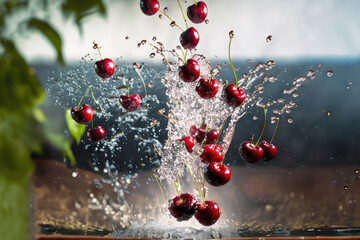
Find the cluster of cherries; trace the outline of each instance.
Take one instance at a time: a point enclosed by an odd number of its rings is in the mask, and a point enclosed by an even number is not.
[[[85,125],[92,121],[93,113],[93,109],[89,105],[85,104],[80,105],[71,109],[71,116],[77,123]],[[94,68],[96,73],[100,77],[105,80],[109,78],[114,74],[115,70],[115,65],[112,59],[106,58],[95,62]],[[128,112],[132,112],[136,110],[140,107],[141,103],[141,98],[139,94],[136,93],[129,96],[125,94],[119,96],[119,101],[123,108]],[[87,134],[88,138],[93,142],[97,143],[104,139],[105,135],[105,131],[102,126],[98,126],[94,128],[88,129]],[[98,49],[100,56],[101,56],[99,44],[94,43],[94,49]]]

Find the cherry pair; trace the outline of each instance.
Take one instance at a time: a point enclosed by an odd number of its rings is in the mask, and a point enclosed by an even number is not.
[[[265,161],[269,161],[273,159],[276,156],[277,150],[276,146],[267,142],[268,141],[263,141],[258,145],[255,144],[249,141],[244,141],[241,145],[239,151],[243,159],[249,163],[255,163],[262,159]]]
[[[85,125],[89,123],[92,119],[93,115],[93,109],[89,106],[90,105],[84,104],[79,107],[75,107],[71,109],[71,115],[72,117],[77,123]],[[89,139],[93,142],[99,142],[103,139],[105,135],[105,131],[103,127],[102,126],[98,126],[92,129],[88,129],[87,135]]]
[[[193,215],[199,222],[199,223],[205,226],[210,226],[217,222],[220,217],[220,211],[219,207],[216,202],[212,201],[205,201],[202,203],[198,203],[193,195],[188,193],[184,193],[179,196],[177,196],[171,200],[169,208],[170,214],[178,220],[176,221],[184,221],[189,220]]]

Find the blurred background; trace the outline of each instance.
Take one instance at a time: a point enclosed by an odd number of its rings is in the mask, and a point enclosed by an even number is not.
[[[125,74],[127,80],[138,77],[128,66],[134,62],[141,63],[143,74],[156,84],[149,91],[159,99],[149,111],[149,119],[156,118],[156,110],[166,107],[165,87],[158,81],[166,69],[161,57],[150,58],[152,47],[137,45],[143,40],[151,41],[154,36],[168,49],[174,49],[179,43],[180,30],[170,26],[170,21],[164,16],[145,16],[140,10],[138,1],[48,1],[44,0],[24,1],[9,0],[0,2],[0,138],[0,233],[7,239],[28,239],[29,206],[45,214],[48,208],[34,207],[28,192],[29,177],[36,171],[35,189],[45,182],[36,170],[42,169],[44,175],[51,167],[40,168],[39,161],[55,160],[63,165],[63,171],[73,178],[73,162],[77,162],[76,167],[88,171],[101,173],[111,165],[122,174],[138,174],[152,170],[160,164],[160,158],[144,167],[139,167],[150,151],[148,146],[139,147],[137,132],[128,125],[121,129],[126,137],[120,136],[114,145],[122,151],[115,152],[109,146],[102,151],[102,145],[90,145],[84,134],[79,146],[73,140],[64,119],[64,109],[76,105],[84,90],[83,86],[72,82],[83,75],[93,84],[98,86],[96,94],[103,97],[104,83],[97,83],[98,79],[92,69],[93,63],[100,57],[92,47],[95,40],[101,47],[102,55],[113,59],[118,66],[117,75]],[[360,2],[355,0],[287,1],[283,0],[263,1],[208,0],[208,22],[196,26],[201,38],[196,52],[205,55],[213,67],[221,64],[220,79],[234,81],[228,61],[227,51],[230,29],[236,33],[232,43],[232,57],[239,76],[254,68],[259,62],[276,61],[276,67],[268,73],[278,78],[278,82],[267,87],[271,98],[280,98],[295,78],[303,76],[308,78],[294,99],[297,107],[289,114],[282,114],[274,142],[278,148],[277,160],[266,164],[248,165],[239,157],[238,148],[241,142],[260,132],[263,124],[262,108],[250,110],[244,118],[240,119],[234,139],[227,156],[229,165],[250,171],[268,169],[282,169],[289,175],[296,175],[298,169],[309,169],[321,167],[334,167],[336,174],[331,176],[326,170],[324,184],[339,184],[333,191],[341,191],[353,183],[353,172],[358,168],[360,121],[358,102],[360,66],[360,18],[358,13]],[[167,14],[184,28],[182,16],[176,1],[160,1],[161,9],[168,7]],[[166,139],[166,119],[160,119],[160,127],[151,132],[161,142]],[[340,226],[354,226],[359,222],[359,217],[353,217]],[[118,123],[115,117],[103,122],[104,126],[112,127]],[[270,125],[264,135],[270,138],[275,125]],[[35,224],[50,218],[36,215]],[[147,121],[139,121],[140,128],[147,128]],[[103,229],[118,228],[116,224],[110,223]],[[271,177],[279,174],[275,171],[268,170]],[[184,8],[193,2],[181,1]],[[308,71],[314,71],[314,80]],[[294,180],[298,186],[305,183]],[[316,182],[316,175],[310,175],[312,179]],[[35,200],[40,192],[35,190]],[[305,219],[299,226],[306,226]],[[138,146],[124,149],[124,146]],[[57,222],[55,217],[50,225]],[[360,195],[353,193],[355,199]],[[271,34],[271,41],[266,40]],[[92,100],[88,95],[85,99]]]

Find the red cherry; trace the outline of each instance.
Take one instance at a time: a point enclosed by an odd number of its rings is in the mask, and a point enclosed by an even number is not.
[[[99,126],[95,127],[97,128],[92,129],[88,129],[87,135],[89,139],[93,142],[100,142],[103,138],[104,140],[105,132],[105,131],[103,127]]]
[[[208,13],[207,5],[204,2],[200,1],[196,3],[198,4],[197,5],[195,4],[192,5],[187,8],[187,15],[191,22],[192,21],[194,23],[199,23],[203,22],[206,18]]]
[[[85,104],[84,104],[80,106],[80,108],[75,107],[71,109],[71,115],[72,117],[77,123],[84,124],[84,125],[90,122],[93,116],[93,110],[89,105]]]
[[[249,141],[244,141],[241,145],[239,151],[242,158],[249,163],[255,163],[259,161],[262,158],[263,154],[263,150],[259,145],[255,145],[255,144]]]
[[[111,77],[114,74],[115,70],[115,66],[114,62],[110,59],[109,58],[105,58],[105,59],[95,62],[95,67],[94,65],[95,71],[98,75],[104,79]]]
[[[156,13],[159,9],[160,5],[158,1],[156,0],[140,0],[140,7],[143,13],[146,15],[150,16],[156,14]]]
[[[240,87],[236,88],[237,87],[233,84],[230,84],[224,88],[224,92],[223,97],[226,102],[231,106],[238,106],[242,104],[245,100],[246,99],[246,95],[245,93]]]
[[[188,152],[191,153],[193,152],[193,149],[195,145],[195,141],[193,137],[192,136],[188,136],[180,140],[181,142],[183,141],[185,142],[185,146]]]
[[[195,28],[191,27],[183,32],[180,36],[180,42],[183,48],[186,49],[192,49],[196,47],[199,41],[199,34]]]
[[[195,217],[199,222],[200,223],[205,226],[209,226],[215,224],[219,218],[220,216],[220,212],[219,207],[216,202],[212,201],[205,201],[205,203],[203,203],[197,204],[195,211]]]
[[[216,142],[219,137],[219,132],[215,129],[211,129],[213,130],[208,131],[206,135],[207,136],[206,140],[206,144],[212,144],[216,143]]]
[[[170,203],[169,210],[172,216],[176,218],[178,222],[179,221],[184,221],[188,220],[194,215],[195,211],[196,204],[197,202],[194,196],[188,193],[184,193],[179,196],[176,196]]]
[[[193,59],[188,59],[186,64],[180,67],[179,70],[179,77],[185,82],[192,82],[198,79],[200,75],[200,67],[197,61]]]
[[[203,147],[203,151],[200,156],[201,160],[205,163],[209,163],[213,161],[217,162],[221,162],[222,161],[224,157],[220,151],[222,149],[220,145],[208,144],[207,144]]]
[[[141,98],[139,94],[134,94],[130,96],[126,95],[121,95],[119,99],[119,101],[123,108],[127,110],[128,112],[132,112],[136,110],[140,107],[141,103]]]
[[[272,144],[270,144],[266,141],[262,141],[259,145],[263,150],[263,159],[264,161],[268,161],[272,159],[276,156],[277,150],[276,146]]]
[[[201,78],[197,86],[196,85],[196,90],[200,97],[205,99],[209,99],[214,98],[218,91],[218,83],[216,79],[212,78],[210,82],[208,79]]]
[[[195,128],[197,127],[194,125],[191,126],[189,131],[191,136],[194,137],[197,142],[200,143],[204,140],[206,131],[206,126],[208,125],[204,124],[199,128]]]
[[[218,162],[213,162],[208,163],[210,164],[205,168],[204,173],[205,180],[210,184],[214,186],[221,186],[226,184],[230,180],[231,176],[231,172],[230,168],[225,165]]]

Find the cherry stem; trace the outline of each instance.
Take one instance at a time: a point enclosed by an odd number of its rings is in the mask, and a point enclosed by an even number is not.
[[[171,66],[168,60],[164,54],[163,55],[163,51],[156,46],[148,42],[147,41],[148,44],[160,52],[163,57],[166,61],[167,63],[171,70]]]
[[[182,199],[181,199],[179,190],[177,185],[176,180],[174,182],[177,193],[178,194],[180,203],[182,203]]]
[[[92,117],[91,122],[92,129],[94,129],[93,124],[93,119]]]
[[[255,145],[259,145],[258,144],[261,139],[264,132],[264,131],[266,124],[266,107],[267,106],[263,105],[264,113],[264,123],[262,131],[260,136]]]
[[[122,131],[119,131],[117,132],[109,138],[103,139],[107,142],[109,142],[113,139],[118,135],[122,133]]]
[[[147,96],[147,91],[145,82],[141,75],[136,66],[133,65],[134,68],[138,75],[142,81],[144,87],[145,93],[145,97],[144,98],[148,97]]]
[[[180,48],[183,56],[184,64],[186,64],[186,56],[183,50],[183,48]]]
[[[189,165],[188,164],[186,160],[185,159],[185,163],[191,176],[192,176],[196,185],[202,201],[205,205],[205,200],[203,195],[201,191],[197,181],[191,170]]]
[[[161,186],[160,182],[155,174],[153,176],[156,180],[160,189],[162,193],[163,199],[164,197],[165,205],[169,204],[168,203],[165,196],[162,186]]]
[[[183,16],[184,21],[187,29],[188,29],[188,25],[183,11],[181,4],[179,0],[177,0],[178,3]]]
[[[252,142],[253,144],[254,134],[252,134],[251,140],[251,144]]]
[[[85,95],[90,87],[90,85],[88,85],[88,86],[81,98],[78,105],[78,110],[80,108],[81,104],[82,101]]]
[[[181,27],[177,25],[175,21],[171,18],[164,12],[160,10],[159,11],[159,12],[166,16],[170,21],[174,22],[175,26],[176,25],[183,33],[184,31]]]
[[[180,181],[179,174],[177,174],[177,179],[179,188],[183,191],[181,185]]]
[[[90,86],[89,85],[89,90],[94,101],[97,105],[101,108],[101,107],[99,103],[94,96],[93,92]]]
[[[196,0],[194,0],[196,7],[197,5],[197,4]]]
[[[213,76],[215,73],[216,72],[212,72],[212,73],[209,79],[209,83],[211,83],[211,80]]]
[[[271,145],[273,140],[278,127],[279,122],[279,118],[278,117],[276,127],[270,142],[269,144]]]
[[[229,115],[225,120],[223,124],[222,123],[222,127],[220,131],[219,136],[216,141],[214,146],[216,146],[223,131],[226,123],[229,118],[231,115]]]
[[[236,82],[236,89],[238,86],[238,79],[236,73],[231,57],[230,51],[231,47],[232,37],[230,37],[228,51],[229,60],[233,71]]]
[[[184,61],[186,64],[187,58],[187,54],[188,50],[186,50],[185,53]]]

